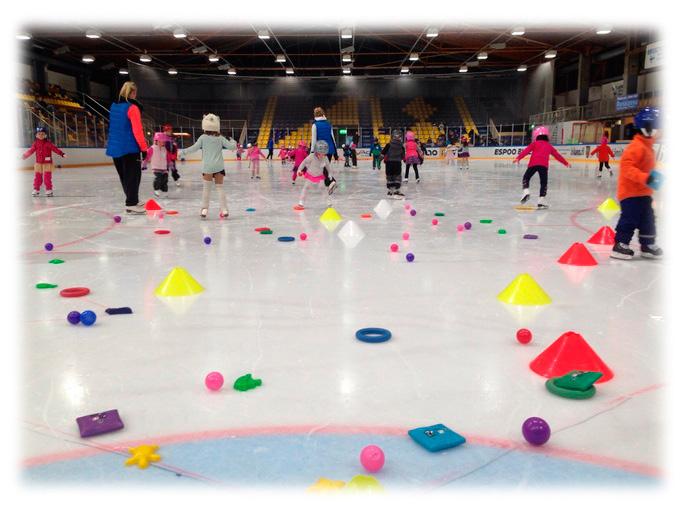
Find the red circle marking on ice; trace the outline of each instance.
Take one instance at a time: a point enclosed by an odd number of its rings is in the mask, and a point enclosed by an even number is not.
[[[64,297],[69,298],[81,297],[89,294],[91,289],[84,287],[73,287],[71,288],[65,288],[60,291],[60,296]]]

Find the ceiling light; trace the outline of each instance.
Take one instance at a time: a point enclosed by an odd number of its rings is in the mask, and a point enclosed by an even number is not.
[[[270,38],[270,36],[267,30],[261,30],[259,31],[258,32],[258,38],[265,40]]]
[[[101,37],[101,32],[98,31],[94,29],[88,29],[85,34],[87,38],[94,39],[102,38]]]
[[[169,75],[174,75],[178,74],[178,72],[176,68],[171,68],[167,71]]]
[[[482,51],[477,55],[477,59],[480,60],[484,60],[488,58],[488,56],[487,52]]]
[[[605,35],[611,33],[612,29],[610,26],[602,26],[604,27],[600,27],[596,30],[596,34],[599,35]]]
[[[557,54],[556,50],[548,50],[545,54],[545,58],[548,59],[556,58]]]
[[[208,58],[209,61],[212,62],[218,62],[220,59],[218,55],[216,54],[211,54]]]
[[[427,30],[426,37],[431,38],[437,37],[438,35],[438,29],[434,28],[430,28]]]
[[[348,53],[344,53],[342,56],[342,61],[345,62],[351,62],[352,60],[351,55]]]
[[[286,68],[286,73],[287,75],[291,75],[295,73],[294,72],[293,68]]]
[[[409,60],[412,61],[417,61],[419,58],[419,54],[417,53],[411,53],[409,57]]]
[[[129,73],[128,69],[124,68],[120,68],[122,69],[119,69],[119,74],[124,75],[128,75]]]
[[[229,75],[236,75],[236,70],[233,68],[231,68],[227,71]]]
[[[520,65],[517,69],[517,71],[522,72],[526,71],[527,70],[527,66],[525,65]]]
[[[95,57],[91,55],[84,55],[82,58],[82,62],[89,63],[91,63],[95,61]]]
[[[23,40],[28,40],[32,38],[31,34],[27,32],[21,32],[16,35],[17,40],[18,39]]]
[[[276,55],[276,62],[281,63],[285,62],[286,60],[285,56],[281,54],[277,54],[279,55]]]
[[[466,65],[462,65],[461,67],[460,65],[459,72],[462,73],[467,73],[468,71],[468,67]]]
[[[343,74],[350,74],[351,72],[351,71],[350,67],[343,67]]]
[[[173,36],[176,38],[183,38],[187,37],[187,31],[182,28],[176,28],[173,32]]]
[[[409,72],[409,68],[407,67],[402,67],[401,69],[401,73],[404,74]]]
[[[516,36],[520,36],[525,34],[525,28],[523,27],[516,27],[512,29],[511,35]]]
[[[346,28],[341,30],[341,38],[344,39],[351,39],[352,37],[352,32],[351,28]]]
[[[147,63],[152,61],[152,57],[149,55],[145,53],[141,55],[140,54],[139,60],[142,62],[147,62]]]

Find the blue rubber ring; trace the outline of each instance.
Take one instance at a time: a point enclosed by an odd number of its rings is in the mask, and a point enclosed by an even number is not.
[[[364,328],[357,331],[355,335],[358,340],[369,343],[381,343],[390,340],[392,335],[390,331],[386,329],[380,328]]]
[[[280,236],[282,237],[278,237],[278,241],[283,242],[291,242],[295,241],[295,237],[289,236]]]

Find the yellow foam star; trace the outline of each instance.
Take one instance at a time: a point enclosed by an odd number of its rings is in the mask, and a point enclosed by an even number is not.
[[[308,488],[308,492],[316,492],[335,491],[341,489],[345,486],[345,482],[340,480],[335,480],[327,479],[322,477],[314,484]]]
[[[140,469],[145,469],[149,466],[151,462],[157,462],[161,460],[161,456],[155,453],[159,447],[156,445],[139,445],[141,446],[128,448],[128,451],[133,455],[125,463],[127,467],[137,464]]]

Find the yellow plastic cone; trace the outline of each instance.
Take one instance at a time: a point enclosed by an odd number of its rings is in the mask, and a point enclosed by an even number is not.
[[[613,212],[617,212],[621,210],[619,204],[615,202],[612,198],[608,198],[598,206],[598,211],[602,213]]]
[[[499,300],[512,305],[528,305],[530,306],[551,304],[552,300],[531,276],[527,272],[517,276],[497,297]]]
[[[155,295],[161,297],[172,297],[189,296],[201,293],[205,290],[188,272],[187,270],[181,267],[175,267],[155,290]]]
[[[320,216],[319,221],[323,222],[327,221],[332,222],[337,222],[342,221],[342,217],[334,208],[330,207]]]

